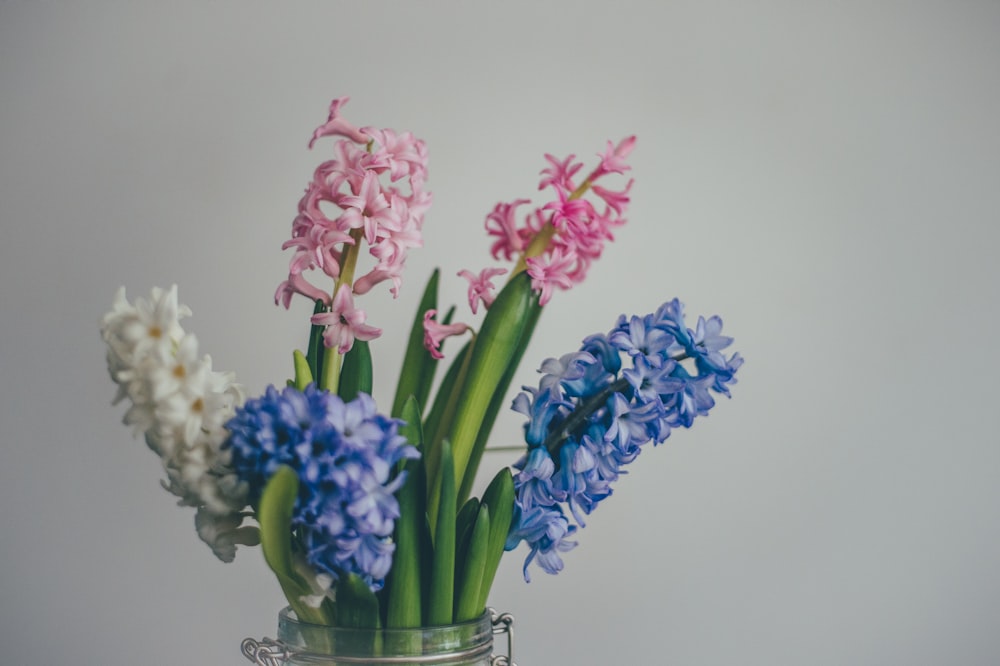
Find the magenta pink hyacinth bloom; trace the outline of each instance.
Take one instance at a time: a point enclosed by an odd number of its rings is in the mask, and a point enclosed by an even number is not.
[[[558,247],[551,253],[527,259],[527,271],[532,279],[532,288],[540,292],[539,304],[544,305],[550,300],[554,287],[569,289],[572,285],[570,274],[572,267],[577,263],[577,258],[573,250],[564,250]]]
[[[493,240],[490,251],[494,258],[507,260],[522,259],[533,282],[533,288],[540,292],[540,303],[547,303],[555,289],[568,289],[584,279],[592,262],[600,257],[606,243],[613,240],[613,230],[625,223],[624,214],[630,199],[631,179],[619,190],[596,184],[610,174],[623,174],[631,168],[625,161],[635,147],[636,137],[630,136],[615,144],[608,140],[606,150],[598,155],[600,162],[581,182],[575,181],[584,166],[573,154],[561,160],[549,154],[544,155],[549,165],[541,171],[539,190],[554,190],[555,199],[531,209],[520,222],[517,218],[518,208],[531,202],[526,199],[517,199],[509,203],[499,202],[487,216],[485,225],[488,234]],[[479,287],[470,273],[470,303]]]
[[[530,199],[518,199],[508,203],[498,203],[491,213],[487,215],[485,223],[487,234],[496,238],[490,250],[492,256],[497,260],[502,255],[505,260],[511,261],[526,248],[528,241],[541,229],[540,225],[536,228],[519,228],[516,219],[517,208],[522,205],[530,203]]]

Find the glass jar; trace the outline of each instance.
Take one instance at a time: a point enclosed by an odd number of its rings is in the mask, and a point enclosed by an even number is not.
[[[289,607],[279,613],[277,641],[265,638],[260,641],[250,638],[243,640],[242,651],[247,659],[260,666],[335,666],[351,664],[384,665],[513,666],[512,658],[512,631],[513,617],[509,614],[498,614],[490,608],[477,620],[450,625],[409,629],[355,629],[325,626],[300,622]],[[493,634],[507,634],[507,655],[493,655]]]

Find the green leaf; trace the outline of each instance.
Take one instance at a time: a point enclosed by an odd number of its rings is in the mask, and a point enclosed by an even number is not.
[[[399,417],[407,399],[411,395],[415,397],[419,405],[426,405],[437,362],[423,346],[423,316],[428,309],[436,309],[438,286],[441,272],[436,268],[427,283],[411,328],[391,413],[395,417]]]
[[[425,481],[422,460],[406,460],[404,468],[407,478],[397,495],[400,508],[400,515],[396,522],[394,538],[396,549],[393,555],[393,565],[386,583],[388,593],[387,626],[391,628],[409,628],[422,626],[422,558],[424,547],[422,543],[423,526],[426,519],[425,500]],[[411,395],[402,408],[401,415],[405,423],[399,430],[412,446],[422,449],[422,434],[420,410],[415,398]]]
[[[451,624],[453,615],[456,533],[456,496],[455,477],[451,446],[446,439],[441,445],[440,494],[440,502],[434,536],[434,551],[431,567],[431,576],[430,599],[428,613],[428,624],[432,626]]]
[[[484,416],[476,440],[465,475],[460,481],[458,497],[460,501],[468,497],[471,492],[482,456],[486,448],[494,424],[500,409],[506,407],[510,404],[509,387],[529,343],[543,308],[538,304],[537,299],[533,299],[528,317],[514,356],[508,366],[507,370],[499,382]]]
[[[456,522],[456,535],[455,580],[458,581],[462,579],[465,564],[471,540],[473,530],[480,506],[479,498],[472,497],[463,504],[457,515]],[[458,591],[456,587],[456,604]]]
[[[504,467],[497,473],[483,494],[482,504],[489,508],[491,518],[486,557],[477,605],[481,608],[486,608],[489,593],[504,551],[508,534],[513,517],[515,491],[511,469]]]
[[[424,426],[427,461],[428,479],[429,484],[433,484],[440,459],[440,445],[450,425],[467,373],[471,352],[475,344],[474,336],[461,349],[454,357],[438,388],[430,413],[426,415]]]
[[[322,366],[323,358],[325,351],[322,337],[325,327],[324,325],[312,325],[310,329],[309,345],[307,351],[307,358],[309,365],[311,376],[314,378],[319,377]],[[316,299],[314,306],[314,315],[328,311],[322,300]]]
[[[461,622],[474,619],[482,614],[485,606],[479,604],[480,592],[489,544],[490,528],[490,514],[489,507],[483,503],[480,508],[472,533],[468,551],[468,555],[464,564],[462,577],[456,584],[458,592],[455,613],[455,622]]]
[[[453,413],[458,391],[463,383],[468,364],[468,358],[474,345],[474,338],[464,345],[458,353],[454,356],[451,364],[446,372],[438,389],[430,412],[426,416],[424,426],[425,440],[429,447],[436,449],[444,437],[443,431],[448,422],[445,418],[448,413]]]
[[[295,471],[287,466],[281,466],[266,484],[257,509],[257,518],[260,528],[261,547],[265,560],[276,576],[289,604],[302,621],[318,624],[331,624],[333,619],[328,607],[312,608],[301,602],[301,597],[312,593],[311,589],[295,570],[294,566],[291,540],[292,536],[291,519],[298,491],[298,477]]]
[[[358,575],[353,573],[341,575],[338,580],[336,587],[337,625],[341,627],[358,628],[378,628],[379,624],[378,605],[378,600],[365,581]]]
[[[438,472],[440,467],[441,443],[454,416],[454,412],[467,374],[471,351],[476,343],[474,337],[456,355],[439,388],[432,410],[425,423],[425,468],[427,472],[427,507],[428,517],[433,530],[436,523],[440,494],[440,478]]]
[[[421,524],[421,540],[420,542],[422,547],[421,558],[423,565],[421,571],[421,588],[423,592],[422,599],[422,612],[424,620],[423,625],[427,625],[430,612],[430,592],[433,588],[433,566],[434,558],[433,535],[426,513]]]
[[[460,562],[464,555],[463,548],[467,548],[469,538],[480,507],[480,502],[478,498],[472,497],[467,500],[457,514],[456,523],[457,546],[456,547],[456,560]]]
[[[372,356],[368,342],[356,339],[350,351],[345,354],[343,358],[338,391],[339,397],[346,402],[354,400],[360,391],[371,395],[373,381]]]
[[[294,350],[293,355],[293,362],[295,374],[294,385],[297,390],[302,391],[313,381],[313,377],[307,357],[298,350]]]
[[[474,477],[479,459],[473,460],[473,452],[488,409],[504,377],[508,373],[522,343],[523,333],[533,310],[532,304],[538,301],[531,288],[530,277],[525,273],[521,273],[508,282],[492,304],[477,335],[466,380],[462,388],[454,419],[448,437],[452,442],[456,477],[464,487],[466,474]]]

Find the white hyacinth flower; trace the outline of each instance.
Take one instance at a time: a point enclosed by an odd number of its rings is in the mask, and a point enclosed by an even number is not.
[[[229,454],[220,449],[228,436],[225,425],[245,399],[243,388],[236,384],[233,374],[213,371],[209,355],[199,356],[197,338],[183,330],[179,319],[192,315],[190,309],[178,303],[176,285],[168,290],[153,288],[148,299],[138,298],[130,304],[122,287],[116,293],[111,310],[101,320],[101,334],[106,344],[109,373],[118,386],[115,403],[127,398],[130,404],[123,418],[160,458],[167,478],[161,485],[180,499],[179,504],[197,507],[196,526],[199,535],[220,559],[231,562],[237,544],[257,544],[256,527],[242,525],[247,490],[228,466]]]
[[[137,298],[134,305],[128,303],[123,286],[116,292],[111,309],[102,320],[101,333],[111,352],[118,356],[118,363],[125,366],[135,366],[137,358],[143,357],[156,346],[168,345],[184,336],[179,320],[192,314],[190,309],[183,305],[178,305],[176,284],[168,290],[152,288],[149,300]]]

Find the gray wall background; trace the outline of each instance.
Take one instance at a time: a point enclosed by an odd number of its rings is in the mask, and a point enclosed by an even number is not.
[[[346,115],[357,122],[411,130],[428,141],[435,202],[398,303],[381,290],[363,303],[386,334],[377,347],[377,398],[390,395],[408,322],[427,274],[486,264],[482,217],[498,201],[534,195],[543,153],[593,155],[609,140],[637,133],[631,219],[583,287],[553,299],[516,383],[532,383],[540,360],[574,349],[583,335],[607,329],[621,312],[646,312],[676,294],[692,315],[720,313],[747,361],[734,394],[711,417],[640,458],[611,499],[592,516],[562,574],[520,580],[521,552],[506,557],[491,604],[517,614],[519,664],[995,664],[1000,658],[1000,449],[998,445],[997,250],[1000,196],[1000,5],[994,2],[864,2],[464,3],[66,2],[0,1],[0,559],[0,642],[3,664],[234,664],[242,637],[273,635],[282,596],[255,549],[224,566],[195,537],[191,513],[158,487],[158,462],[119,422],[96,325],[120,283],[134,296],[176,282],[195,315],[187,323],[220,369],[234,369],[252,394],[289,376],[291,349],[304,344],[306,311],[276,309],[270,300],[289,258],[281,249],[305,181],[324,153],[305,148],[333,96],[352,95]],[[495,445],[517,443],[521,418],[511,413],[497,427]],[[444,298],[459,301],[465,288],[449,279]]]

